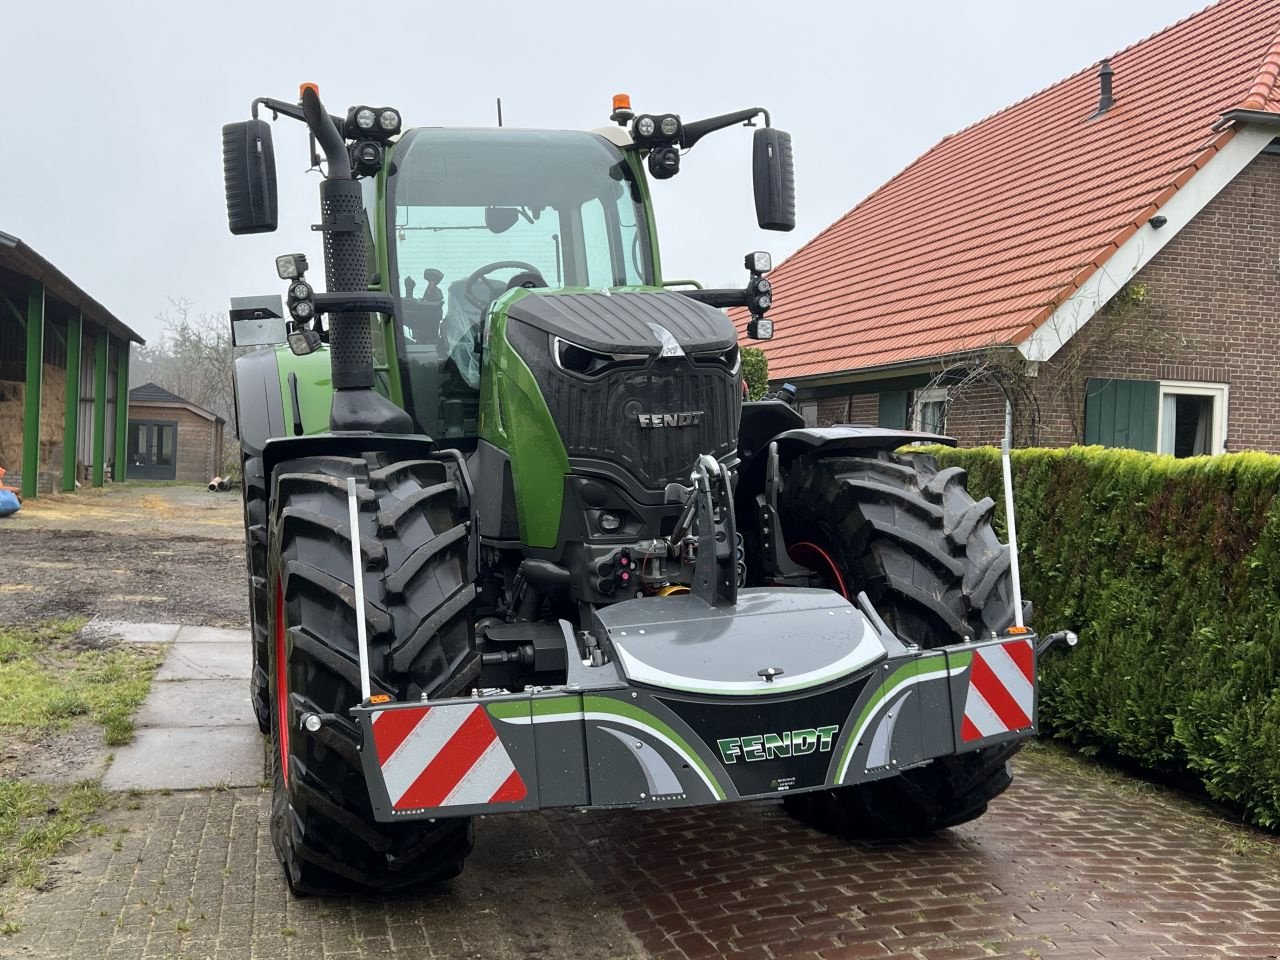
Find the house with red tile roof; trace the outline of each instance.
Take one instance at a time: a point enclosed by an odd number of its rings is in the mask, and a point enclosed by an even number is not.
[[[1280,0],[1224,0],[943,140],[788,258],[773,271],[775,338],[764,345],[773,382],[794,382],[802,409],[811,423],[862,422],[941,429],[966,444],[998,442],[1008,401],[1016,418],[1015,442],[1027,444],[1099,443],[1186,455],[1250,448],[1280,452],[1280,13]]]

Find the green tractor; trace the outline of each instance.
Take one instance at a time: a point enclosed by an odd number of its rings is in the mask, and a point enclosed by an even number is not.
[[[1036,659],[1047,645],[1022,626],[1009,555],[989,526],[994,503],[969,497],[962,472],[897,448],[943,437],[864,426],[807,427],[786,395],[744,403],[738,332],[724,308],[743,308],[747,338],[770,338],[768,254],[748,254],[744,289],[705,289],[663,278],[648,181],[669,179],[702,136],[737,125],[753,126],[754,199],[761,228],[794,228],[791,142],[760,107],[689,123],[674,114],[636,115],[616,97],[611,126],[591,132],[402,127],[396,109],[361,105],[332,117],[308,84],[296,103],[258,98],[251,119],[222,129],[229,224],[234,235],[275,230],[277,202],[271,127],[259,110],[305,122],[319,167],[326,292],[313,289],[304,255],[276,259],[288,296],[232,299],[235,343],[271,345],[239,357],[235,372],[253,631],[252,700],[275,767],[271,834],[295,893],[404,889],[457,876],[472,846],[474,815],[555,808],[670,807],[773,797],[814,827],[847,836],[918,835],[976,818],[1010,782],[1007,760],[1036,729]]]

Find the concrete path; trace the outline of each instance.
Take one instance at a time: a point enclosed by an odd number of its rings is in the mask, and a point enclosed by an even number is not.
[[[118,750],[102,782],[106,790],[148,790],[251,786],[263,779],[263,745],[250,705],[248,682],[252,668],[249,631],[167,624],[133,624],[93,620],[87,630],[118,636],[127,642],[168,643],[170,648],[137,718],[137,733],[132,743]]]

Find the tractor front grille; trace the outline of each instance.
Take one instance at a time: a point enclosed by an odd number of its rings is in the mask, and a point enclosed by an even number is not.
[[[570,457],[599,459],[615,464],[648,490],[662,490],[670,482],[686,482],[695,459],[704,452],[721,459],[736,448],[740,398],[737,377],[722,365],[697,362],[688,357],[658,357],[639,367],[625,367],[610,371],[593,380],[580,379],[554,368],[540,370],[539,384]]]

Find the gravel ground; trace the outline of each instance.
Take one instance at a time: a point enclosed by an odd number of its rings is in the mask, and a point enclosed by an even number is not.
[[[116,620],[235,627],[247,627],[247,603],[240,499],[237,493],[211,493],[199,487],[126,485],[28,501],[16,515],[0,520],[0,624],[30,623],[53,618],[98,616]]]

